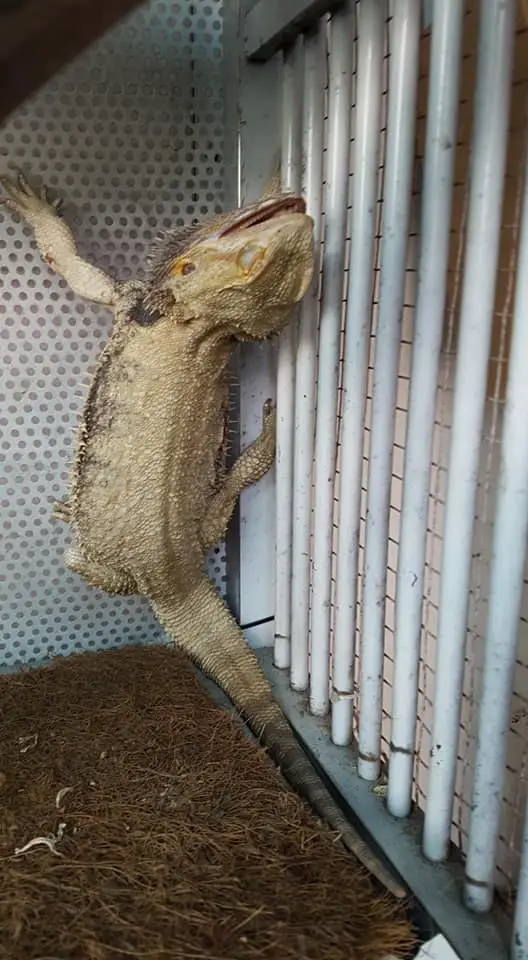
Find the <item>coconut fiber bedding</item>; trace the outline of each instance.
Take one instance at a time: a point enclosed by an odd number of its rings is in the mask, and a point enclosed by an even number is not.
[[[239,721],[214,703],[185,657],[165,646],[133,646],[60,658],[47,666],[0,677],[0,960],[231,960],[261,958],[292,960],[380,960],[386,955],[411,957],[414,935],[404,907],[376,887],[357,862],[287,786],[264,750],[246,737]]]

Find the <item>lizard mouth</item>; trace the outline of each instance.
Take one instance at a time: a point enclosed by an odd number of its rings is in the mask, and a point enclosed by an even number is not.
[[[271,198],[260,203],[251,210],[241,211],[237,217],[219,231],[218,236],[223,237],[270,221],[278,216],[294,213],[304,214],[306,210],[306,204],[302,198],[294,196],[286,196],[278,199]]]

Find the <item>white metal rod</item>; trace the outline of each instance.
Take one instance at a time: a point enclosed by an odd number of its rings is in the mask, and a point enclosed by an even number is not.
[[[351,83],[354,41],[354,3],[349,2],[344,9],[335,13],[330,21],[329,92],[328,108],[329,118],[322,297],[319,333],[319,351],[315,451],[315,474],[310,691],[310,710],[318,716],[328,713],[330,673],[330,617],[334,479],[336,455],[337,397],[340,332],[343,302],[351,117]]]
[[[363,779],[374,780],[379,776],[382,709],[382,684],[385,618],[386,574],[393,440],[400,336],[411,198],[421,12],[421,0],[399,0],[394,6],[390,32],[389,92],[381,264],[379,309],[377,322],[368,479],[366,533],[360,668],[360,698],[358,772]]]
[[[468,850],[466,864],[465,903],[474,912],[487,912],[493,904],[495,864],[504,779],[507,740],[510,724],[510,703],[515,665],[518,629],[521,607],[528,528],[528,383],[525,361],[528,357],[528,326],[526,312],[528,300],[528,175],[524,185],[524,196],[507,389],[502,438],[500,471],[494,523],[482,691],[479,706],[479,718]]]
[[[274,664],[280,668],[288,668],[290,660],[292,552],[294,412],[296,322],[292,321],[280,336],[277,365],[276,485],[276,540]],[[302,142],[302,69],[303,39],[301,35],[292,47],[283,56],[281,181],[283,188],[297,192],[301,189]]]
[[[339,509],[334,636],[332,666],[333,680],[332,703],[332,740],[339,745],[348,745],[352,736],[353,702],[353,667],[355,643],[361,482],[362,475],[365,401],[371,320],[372,281],[380,137],[382,74],[384,50],[385,0],[371,0],[360,6],[358,26],[358,47],[354,181],[344,361],[339,488]]]
[[[436,862],[446,858],[449,847],[456,767],[465,652],[473,528],[494,303],[506,156],[515,12],[515,0],[488,0],[481,4],[475,113],[472,140],[472,162],[466,247],[459,334],[441,577],[431,756],[423,845],[425,855]]]
[[[528,800],[526,804],[521,861],[521,866],[518,880],[511,949],[511,960],[528,960]]]
[[[326,56],[325,22],[321,20],[316,32],[305,38],[303,167],[304,173],[304,193],[308,212],[314,220],[314,245],[316,264],[312,289],[302,302],[296,357],[295,396],[293,526],[291,642],[291,684],[294,689],[304,691],[309,687],[309,613],[311,512],[312,506],[312,478],[315,419],[315,395],[319,278],[320,223],[322,204],[322,184],[325,64]]]
[[[424,573],[431,463],[438,373],[444,318],[451,218],[453,168],[457,131],[461,46],[464,0],[444,0],[435,7],[432,36],[422,207],[420,237],[421,241],[406,444],[402,516],[398,565],[396,604],[395,659],[393,687],[391,742],[387,804],[392,816],[407,817],[411,810]]]

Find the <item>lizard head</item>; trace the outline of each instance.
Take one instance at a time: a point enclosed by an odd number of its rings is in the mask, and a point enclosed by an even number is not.
[[[165,234],[152,251],[147,279],[147,293],[137,322],[152,323],[162,315],[175,318],[175,322],[190,323],[197,319],[210,322],[211,329],[240,340],[261,339],[279,332],[288,323],[293,306],[300,301],[309,288],[313,273],[313,221],[305,212],[305,202],[292,194],[266,198],[210,222]]]

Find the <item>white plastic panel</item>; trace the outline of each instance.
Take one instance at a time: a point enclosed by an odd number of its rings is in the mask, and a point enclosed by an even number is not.
[[[44,182],[64,199],[64,214],[75,233],[81,254],[123,280],[142,273],[147,249],[158,230],[216,212],[223,207],[223,29],[221,0],[194,3],[150,1],[112,30],[11,116],[0,132],[0,170],[22,168],[33,181]],[[114,598],[95,591],[63,567],[63,551],[69,536],[68,528],[50,518],[50,501],[66,496],[77,416],[85,394],[84,384],[110,328],[111,317],[103,308],[77,300],[40,259],[30,231],[0,207],[0,506],[2,513],[2,558],[0,578],[0,665],[34,662],[53,655],[160,638],[161,633],[146,603],[138,598]],[[225,586],[225,558],[222,544],[210,556],[207,569],[221,592]]]

